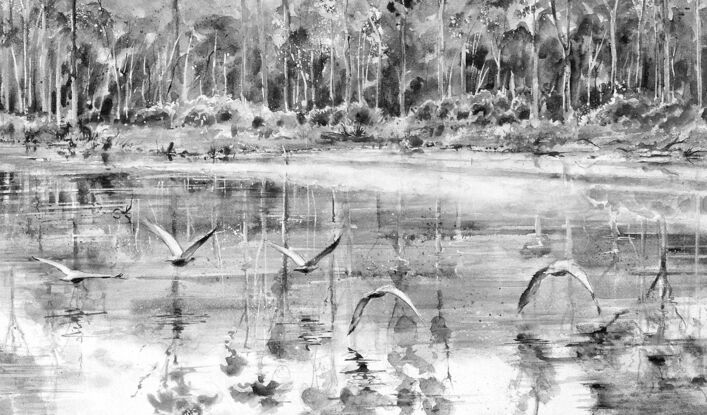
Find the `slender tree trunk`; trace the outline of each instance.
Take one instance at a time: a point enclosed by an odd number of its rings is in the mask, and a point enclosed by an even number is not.
[[[188,43],[187,50],[185,56],[183,76],[182,89],[182,93],[180,97],[181,101],[184,102],[188,100],[188,96],[190,87],[187,77],[188,77],[189,62],[189,56],[192,42],[193,38],[193,35],[191,35]]]
[[[662,16],[663,20],[663,32],[664,42],[663,49],[664,53],[663,62],[663,98],[665,102],[672,102],[671,85],[671,68],[670,45],[670,21],[668,16],[669,12],[669,0],[663,0],[662,4],[663,10]]]
[[[349,2],[348,0],[344,0],[344,51],[345,73],[344,87],[345,89],[345,95],[344,99],[346,107],[348,108],[350,104],[352,92],[352,78],[351,57],[350,36],[348,24],[348,6]]]
[[[61,38],[57,38],[57,46],[55,52],[55,75],[56,91],[55,95],[56,101],[55,105],[56,117],[56,121],[58,127],[61,123],[61,111],[62,91],[61,93],[62,84],[61,59],[62,53]]]
[[[283,63],[284,83],[283,90],[284,110],[289,112],[289,91],[290,85],[289,76],[288,59],[290,47],[290,40],[289,40],[291,28],[290,27],[290,13],[288,0],[282,0],[283,18],[285,27],[286,37],[285,44],[282,46],[285,50],[283,54]]]
[[[181,22],[179,6],[179,0],[172,0],[172,18],[174,29],[173,37],[174,41],[173,52],[170,58],[170,63],[168,68],[166,68],[170,73],[170,82],[166,92],[169,95],[172,83],[178,70],[179,58],[181,54],[179,42],[180,36],[180,20]],[[165,99],[169,100],[168,95]]]
[[[399,80],[399,96],[400,116],[404,117],[406,113],[405,102],[406,76],[406,38],[405,34],[406,30],[406,17],[404,14],[401,18],[400,31],[401,55],[401,64]]]
[[[216,32],[214,42],[213,56],[212,67],[212,83],[213,81],[212,90],[212,96],[216,95],[218,90],[217,88],[216,65],[218,59],[217,58],[217,38],[218,36]]]
[[[646,0],[642,0],[641,8],[638,25],[637,44],[636,57],[637,55],[637,61],[635,77],[635,83],[637,91],[640,92],[641,90],[643,78],[643,60],[642,53],[643,31],[645,15],[646,4]]]
[[[701,108],[703,104],[702,66],[701,63],[702,57],[702,35],[700,9],[700,0],[695,0],[695,11],[694,9],[695,19],[695,66],[697,101],[698,107]]]
[[[115,49],[115,40],[113,40],[113,44],[111,46],[111,50],[113,62],[113,71],[116,82],[116,99],[117,97],[116,115],[120,121],[121,116],[122,100],[121,89],[122,89],[120,81],[120,75],[118,70],[117,59]]]
[[[310,74],[311,98],[312,106],[310,107],[314,108],[315,107],[317,102],[315,81],[314,78],[314,51],[310,49],[310,67],[309,65]]]
[[[533,29],[532,33],[533,39],[532,76],[532,86],[531,93],[532,97],[531,120],[539,120],[539,72],[537,38],[537,19],[535,10],[537,6],[537,0],[535,0],[532,13],[533,15]]]
[[[335,106],[335,98],[334,81],[335,65],[334,42],[334,24],[332,20],[332,30],[330,48],[330,71],[329,88],[329,92],[330,96],[331,106]]]
[[[29,62],[28,44],[29,28],[30,24],[29,19],[29,9],[23,0],[22,4],[23,12],[20,16],[20,26],[22,37],[22,71],[23,75],[22,80],[22,95],[24,99],[22,106],[25,113],[28,110],[30,105],[29,82],[29,74],[28,70]]]
[[[461,45],[460,58],[460,93],[463,97],[467,92],[466,79],[466,71],[467,49],[466,41]],[[497,71],[498,76],[500,76],[500,71]]]
[[[72,97],[71,102],[71,111],[69,119],[72,123],[76,124],[78,120],[78,86],[76,58],[77,53],[76,42],[76,31],[77,33],[76,22],[77,15],[76,6],[76,0],[72,0],[71,25],[71,41],[72,43],[70,76]],[[118,105],[118,110],[121,108]]]
[[[438,36],[438,60],[437,64],[438,80],[438,95],[441,100],[444,96],[444,80],[445,66],[444,62],[445,46],[445,32],[444,15],[446,0],[438,0],[439,5],[438,16],[439,31]]]
[[[44,1],[41,6],[42,19],[41,42],[40,70],[41,76],[40,92],[42,101],[41,104],[42,112],[46,113],[50,113],[50,105],[48,93],[49,79],[47,48],[47,30],[46,7]]]
[[[660,92],[659,87],[660,84],[659,81],[660,68],[659,63],[659,42],[658,29],[657,10],[656,1],[654,0],[652,3],[653,21],[654,49],[654,56],[653,54],[654,62],[654,100],[657,100]]]
[[[258,26],[261,61],[261,66],[260,70],[261,74],[261,80],[262,86],[261,85],[263,105],[269,108],[268,95],[268,78],[267,69],[268,65],[267,46],[265,38],[265,22],[262,4],[262,0],[257,0],[257,4],[260,24]]]
[[[22,85],[19,72],[19,69],[17,65],[17,60],[13,45],[10,46],[11,55],[13,60],[15,77],[17,85],[18,100],[18,110],[21,114],[25,112],[23,95],[22,90]]]
[[[382,34],[377,25],[373,21],[369,16],[369,22],[376,34],[376,40],[378,48],[377,59],[378,59],[376,69],[376,87],[375,108],[378,109],[380,104],[380,83],[382,71],[383,50],[382,39]]]
[[[248,10],[246,6],[246,0],[241,0],[240,4],[241,6],[241,23],[242,37],[242,57],[240,98],[242,102],[245,102],[246,80],[247,63],[248,49],[248,42],[247,44],[248,37],[247,14]]]
[[[223,56],[223,60],[222,67],[223,75],[224,87],[223,92],[224,96],[228,96],[227,89],[227,77],[226,58],[226,53],[224,53]]]
[[[617,71],[618,60],[617,53],[617,46],[616,27],[618,0],[614,0],[614,8],[610,12],[610,17],[609,21],[610,25],[611,49],[611,73],[610,77],[612,93],[616,93]]]

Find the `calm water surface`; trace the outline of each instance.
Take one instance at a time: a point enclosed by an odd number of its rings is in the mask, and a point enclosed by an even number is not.
[[[99,160],[42,162],[10,149],[0,160],[1,299],[0,414],[282,413],[503,414],[590,414],[659,413],[678,404],[682,414],[707,411],[703,324],[707,321],[704,298],[705,184],[697,167],[620,164],[610,160],[594,162],[458,153],[437,161],[375,153],[356,156],[318,154],[293,156],[287,166],[278,158],[212,164],[144,158],[114,165]],[[573,258],[587,273],[603,310],[598,316],[587,291],[567,277],[548,278],[520,316],[516,311],[518,298],[537,269],[563,258]],[[144,218],[157,221],[184,244],[218,224],[220,232],[198,251],[196,262],[177,270],[164,261],[170,252],[139,223]],[[262,241],[285,242],[307,256],[326,246],[338,232],[345,232],[339,248],[308,276],[292,271],[292,265]],[[347,337],[348,322],[361,294],[390,283],[408,294],[422,314],[421,320],[391,297],[371,301],[357,330]],[[659,218],[667,223],[667,268],[675,299],[662,305],[655,299],[639,301],[657,274],[660,256]],[[50,258],[86,271],[125,273],[127,280],[93,280],[76,287],[58,280],[58,271],[29,259],[33,255]]]

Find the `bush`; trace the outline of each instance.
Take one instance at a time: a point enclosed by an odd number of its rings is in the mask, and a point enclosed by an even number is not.
[[[216,117],[211,108],[203,106],[198,106],[191,109],[188,114],[184,117],[183,125],[187,125],[195,127],[211,126],[216,123]]]
[[[316,109],[311,111],[309,115],[309,120],[310,124],[318,126],[326,126],[329,122],[332,112],[330,108],[325,108],[323,109]]]
[[[437,118],[443,120],[448,118],[452,116],[452,113],[456,107],[456,103],[449,99],[444,99],[440,105],[437,111]]]
[[[438,107],[433,101],[426,101],[415,111],[414,115],[416,120],[423,121],[427,121],[431,120],[436,113],[437,113]]]
[[[356,123],[369,126],[375,123],[376,119],[376,113],[367,106],[352,106],[348,114],[348,119],[353,122]]]
[[[233,112],[231,109],[227,108],[221,108],[217,111],[216,116],[217,123],[218,122],[225,122],[230,121],[233,117]]]
[[[169,125],[171,118],[174,113],[167,108],[159,106],[155,106],[139,110],[138,109],[133,122],[138,125]]]
[[[257,129],[263,126],[264,126],[265,122],[264,118],[260,116],[256,115],[253,119],[252,124],[252,128]]]
[[[346,112],[340,109],[335,111],[331,114],[330,119],[329,125],[331,126],[335,126],[339,124],[346,116]]]

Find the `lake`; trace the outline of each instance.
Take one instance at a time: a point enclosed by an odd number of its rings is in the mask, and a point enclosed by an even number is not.
[[[0,161],[0,231],[2,235],[0,325],[5,335],[0,350],[0,414],[146,413],[195,414],[269,413],[356,414],[513,414],[640,414],[673,411],[700,414],[707,410],[703,325],[707,322],[704,285],[707,182],[699,165],[628,162],[613,157],[542,157],[462,151],[405,155],[382,151],[311,153],[250,156],[223,163],[125,154],[95,159],[57,157],[54,151],[4,147]],[[217,226],[218,230],[186,267],[171,267],[168,248],[140,222],[145,219],[159,223],[183,245]],[[564,259],[585,272],[602,310],[599,315],[588,290],[568,274],[548,276],[520,314],[518,300],[536,271]],[[314,255],[342,234],[340,245],[308,275],[293,271],[294,264],[264,242],[286,243],[306,257]],[[56,268],[31,260],[31,256],[48,258],[87,272],[123,273],[126,279],[92,279],[76,285],[62,281]],[[409,295],[421,317],[391,294],[370,300],[356,329],[347,335],[352,314],[362,295],[387,284]],[[649,288],[661,270],[672,288],[672,296],[658,297]]]

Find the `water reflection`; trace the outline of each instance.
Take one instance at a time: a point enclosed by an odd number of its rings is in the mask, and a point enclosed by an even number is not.
[[[706,210],[699,188],[594,184],[591,177],[577,178],[568,170],[563,183],[538,180],[503,194],[450,192],[464,181],[440,182],[434,190],[360,188],[352,185],[325,186],[279,171],[235,178],[193,173],[119,172],[77,174],[0,172],[0,216],[4,257],[16,270],[1,277],[11,296],[5,316],[9,327],[1,355],[0,388],[16,387],[13,404],[0,397],[0,413],[22,398],[29,403],[24,413],[71,413],[108,404],[132,413],[367,413],[374,412],[443,414],[468,410],[483,413],[553,413],[567,405],[578,412],[653,413],[679,398],[687,414],[705,412],[704,334],[705,314],[700,276],[705,272],[700,217]],[[585,270],[605,311],[597,317],[590,299],[576,285],[560,280],[544,285],[521,321],[514,308],[533,271],[558,259],[572,259]],[[69,258],[77,268],[121,268],[129,278],[118,286],[92,281],[78,289],[52,281],[25,259],[44,251],[48,257]],[[141,216],[164,224],[181,241],[188,241],[203,230],[220,224],[223,230],[200,250],[199,260],[176,272],[161,261],[165,248],[139,225]],[[360,294],[390,283],[410,296],[423,314],[419,321],[401,304],[387,300],[368,305],[365,321],[354,335],[346,337],[346,328]],[[320,248],[342,231],[341,246],[308,275],[293,272],[287,260],[264,246],[269,239],[309,254]],[[473,376],[472,368],[491,366],[495,379]],[[39,380],[34,384],[21,377],[26,372]],[[77,391],[87,392],[83,401],[75,397]],[[489,397],[508,394],[497,402]]]

